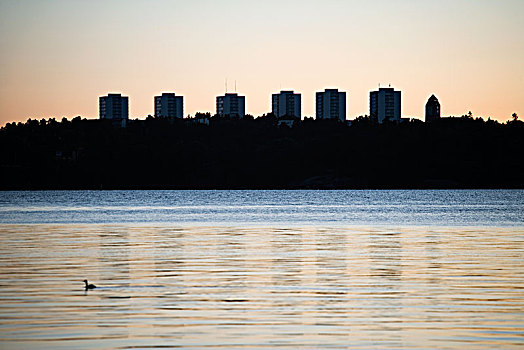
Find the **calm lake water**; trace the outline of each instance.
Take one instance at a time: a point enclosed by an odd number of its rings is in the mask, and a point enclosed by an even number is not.
[[[46,191],[0,192],[0,349],[142,349],[165,348],[206,349],[522,349],[524,345],[524,190],[491,191],[440,191]],[[85,277],[100,287],[86,292],[82,284]]]

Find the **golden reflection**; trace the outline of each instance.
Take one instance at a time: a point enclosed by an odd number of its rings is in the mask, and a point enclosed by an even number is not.
[[[518,348],[524,346],[522,335],[524,312],[522,272],[524,268],[524,231],[520,228],[430,228],[332,227],[266,228],[124,225],[5,225],[0,228],[0,314],[2,318],[0,345],[5,348],[32,347],[118,348],[124,346],[149,347],[161,346],[244,348],[318,348],[327,345],[338,348]],[[100,287],[85,293],[82,281],[85,277]]]

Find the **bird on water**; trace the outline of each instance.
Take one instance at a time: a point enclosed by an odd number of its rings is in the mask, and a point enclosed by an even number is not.
[[[88,281],[86,280],[84,280],[85,286],[85,290],[91,289],[95,289],[97,287],[93,284],[88,284]]]

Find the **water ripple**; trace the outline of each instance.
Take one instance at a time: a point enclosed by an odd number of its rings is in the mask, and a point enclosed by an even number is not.
[[[5,348],[75,348],[80,349],[195,348],[370,349],[455,349],[522,348],[524,344],[524,229],[520,227],[455,227],[437,226],[359,227],[217,226],[66,224],[5,224],[0,229],[0,347]],[[82,281],[86,277],[98,287],[85,292]]]

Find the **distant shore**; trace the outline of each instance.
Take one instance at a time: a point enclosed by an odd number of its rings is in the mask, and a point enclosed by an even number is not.
[[[186,189],[467,189],[524,188],[524,123],[516,120],[503,124],[465,116],[458,118],[445,118],[430,124],[414,120],[400,124],[375,124],[363,117],[349,125],[340,122],[307,120],[283,124],[273,117],[240,120],[209,117],[207,125],[193,120],[172,120],[156,118],[127,122],[125,129],[107,121],[76,118],[72,121],[30,120],[25,123],[12,123],[0,128],[0,190],[41,190]]]

